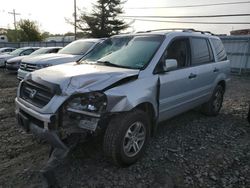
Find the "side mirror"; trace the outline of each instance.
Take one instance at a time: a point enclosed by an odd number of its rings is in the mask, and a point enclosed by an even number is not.
[[[177,67],[177,63],[176,59],[166,59],[165,62],[164,67],[164,71],[168,71],[175,70]]]

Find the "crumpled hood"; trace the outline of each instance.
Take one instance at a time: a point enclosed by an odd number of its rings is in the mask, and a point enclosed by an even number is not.
[[[41,55],[26,57],[22,60],[22,62],[34,64],[50,64],[54,65],[66,63],[73,62],[78,60],[84,55],[80,55],[62,54],[41,54]]]
[[[124,78],[135,76],[139,74],[139,70],[126,69],[122,68],[99,65],[68,63],[67,64],[54,66],[35,71],[30,74],[26,79],[30,78],[35,81],[43,80],[60,86],[63,95],[71,95],[75,93],[81,93],[85,92],[102,90],[119,81]]]

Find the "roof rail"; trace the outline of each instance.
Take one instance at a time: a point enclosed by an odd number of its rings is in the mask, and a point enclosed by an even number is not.
[[[214,35],[214,34],[208,31],[204,31],[196,30],[192,28],[168,28],[164,29],[158,29],[143,31],[139,31],[135,33],[139,33],[151,32],[158,31],[179,31],[177,30],[184,32],[198,32],[202,34],[207,34]]]

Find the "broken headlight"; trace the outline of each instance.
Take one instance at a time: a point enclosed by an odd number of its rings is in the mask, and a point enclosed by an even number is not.
[[[98,92],[90,92],[92,93],[81,94],[83,95],[76,96],[67,103],[67,108],[66,110],[70,112],[74,112],[86,115],[97,117],[99,117],[101,113],[102,113],[105,111],[107,104],[107,99],[105,94]]]

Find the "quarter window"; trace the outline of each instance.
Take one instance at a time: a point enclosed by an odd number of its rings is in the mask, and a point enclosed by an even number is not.
[[[208,63],[213,61],[213,58],[211,53],[210,46],[208,44],[207,40],[203,38],[192,38],[192,49],[193,53],[192,64],[195,65],[201,64]]]
[[[226,52],[222,43],[221,40],[217,39],[211,39],[213,45],[215,49],[215,51],[218,61],[222,61],[227,60],[227,57]]]

